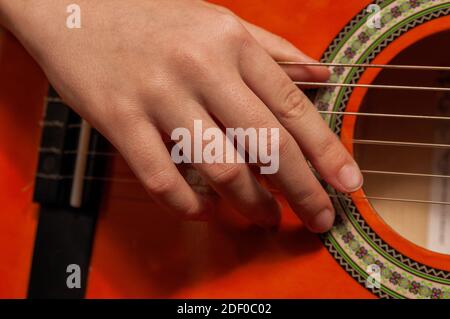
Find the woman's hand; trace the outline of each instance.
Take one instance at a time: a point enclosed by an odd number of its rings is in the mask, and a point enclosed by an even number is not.
[[[247,128],[279,128],[280,136],[279,148],[280,164],[278,172],[269,176],[287,198],[292,208],[311,230],[318,232],[326,231],[333,225],[334,213],[331,201],[309,168],[304,158],[310,161],[326,181],[342,192],[353,192],[362,185],[362,177],[356,164],[316,111],[313,105],[293,83],[290,78],[301,81],[325,81],[329,75],[325,68],[291,66],[283,70],[274,60],[295,61],[310,61],[308,57],[281,38],[241,20],[225,9],[201,1],[185,0],[77,0],[81,9],[82,29],[70,29],[66,27],[67,7],[73,0],[0,0],[1,16],[5,25],[15,34],[41,66],[52,84],[68,104],[107,137],[121,153],[153,198],[168,209],[194,218],[205,210],[205,201],[192,190],[177,170],[163,141],[176,128],[193,129],[194,120],[202,120],[204,129],[208,127]],[[245,164],[193,164],[219,194],[225,198],[239,211],[258,224],[265,226],[276,225],[279,220],[278,206],[272,195],[260,185]]]

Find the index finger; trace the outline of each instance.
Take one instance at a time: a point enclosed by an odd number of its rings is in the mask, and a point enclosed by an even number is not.
[[[249,44],[246,49],[242,51],[241,66],[242,76],[249,87],[259,96],[281,123],[292,135],[306,156],[324,179],[335,188],[344,192],[353,192],[360,188],[363,182],[362,175],[357,164],[327,125],[311,102],[264,50],[257,45]]]

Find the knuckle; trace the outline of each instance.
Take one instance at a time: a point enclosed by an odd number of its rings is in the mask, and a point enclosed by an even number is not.
[[[240,165],[233,164],[229,165],[221,165],[223,169],[218,169],[218,172],[211,175],[211,179],[213,183],[220,185],[223,185],[231,183],[238,179],[241,174],[242,170],[242,166]]]
[[[294,202],[296,206],[302,208],[302,210],[309,210],[313,207],[318,206],[314,204],[319,201],[321,198],[321,193],[317,190],[313,188],[308,188],[306,189],[298,192],[295,196]]]
[[[279,111],[277,115],[284,120],[297,120],[303,117],[310,107],[308,99],[302,94],[300,90],[291,83],[289,83],[282,92],[282,106]]]
[[[282,130],[280,130],[278,145],[278,152],[280,157],[283,157],[288,154],[291,149],[293,141],[292,137],[286,132]],[[272,146],[270,145],[269,145],[270,147]]]
[[[213,44],[203,45],[198,45],[190,44],[176,50],[173,54],[173,61],[171,71],[177,81],[182,81],[185,83],[190,83],[198,81],[202,83],[208,83],[212,82],[216,83],[220,80],[220,76],[214,70],[214,63],[213,59],[217,56],[217,49]]]
[[[248,34],[245,28],[236,16],[230,14],[224,13],[220,13],[219,23],[220,27],[225,37],[233,40],[244,41],[248,38]]]
[[[170,173],[168,169],[164,169],[160,171],[151,175],[145,179],[144,184],[146,189],[150,194],[162,196],[168,194],[176,189],[178,183],[178,179],[177,175],[171,172]]]
[[[327,164],[332,163],[338,165],[347,159],[347,153],[341,145],[335,136],[330,134],[329,136],[325,137],[322,141],[318,143],[317,148],[317,152],[319,159],[327,161]],[[329,159],[334,159],[330,162]]]
[[[174,56],[172,60],[174,61],[176,67],[177,67],[181,70],[190,70],[192,69],[197,70],[202,67],[205,62],[205,57],[206,53],[204,53],[204,49],[198,47],[186,46],[182,48],[173,52]]]
[[[133,125],[140,123],[142,120],[141,112],[139,109],[139,102],[133,98],[127,98],[126,96],[118,95],[117,96],[109,99],[102,99],[100,103],[96,104],[87,104],[98,112],[99,110],[100,117],[93,116],[89,116],[90,123],[94,127],[104,135],[111,139],[113,139],[117,142],[121,141],[120,137],[117,141],[118,136],[117,127],[127,128]],[[115,123],[115,125],[111,125],[111,123]]]
[[[166,104],[169,100],[168,98],[174,96],[174,89],[173,89],[176,84],[176,80],[170,79],[153,79],[148,81],[148,82],[144,87],[145,92],[140,93],[144,98],[146,102],[151,102],[152,104],[146,104],[146,108],[153,109],[154,104],[162,104],[162,105]]]

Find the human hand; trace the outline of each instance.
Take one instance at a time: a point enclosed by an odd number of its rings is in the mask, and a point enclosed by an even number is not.
[[[329,198],[307,165],[306,157],[326,181],[340,191],[351,192],[361,187],[362,176],[355,162],[327,126],[312,104],[294,84],[291,79],[302,81],[325,81],[329,74],[325,68],[292,66],[282,68],[274,61],[309,61],[310,59],[288,42],[266,31],[241,20],[227,10],[205,2],[189,0],[95,0],[77,0],[82,10],[82,28],[72,30],[65,27],[66,7],[72,2],[64,0],[15,0],[16,5],[0,0],[4,24],[16,35],[40,65],[57,91],[69,105],[108,138],[121,153],[149,193],[156,201],[170,210],[192,218],[203,213],[207,206],[202,198],[192,190],[177,170],[163,141],[175,128],[184,127],[192,131],[194,120],[202,120],[204,128],[221,126],[235,128],[279,128],[279,146],[280,164],[278,172],[268,177],[282,190],[292,208],[312,231],[323,232],[331,228],[334,218],[334,210]],[[195,167],[217,192],[248,218],[263,226],[276,225],[279,221],[279,208],[273,196],[259,184],[246,164],[214,164],[196,163]]]

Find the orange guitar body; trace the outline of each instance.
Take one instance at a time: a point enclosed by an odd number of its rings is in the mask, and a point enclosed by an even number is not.
[[[228,210],[226,203],[220,204],[211,220],[196,222],[180,221],[162,212],[149,199],[140,185],[108,182],[105,187],[94,243],[87,290],[87,298],[376,298],[374,294],[361,285],[344,270],[326,248],[319,236],[308,232],[290,210],[280,195],[279,199],[283,206],[283,224],[278,232],[268,232],[251,225]],[[45,76],[16,40],[4,32],[0,40],[0,204],[0,297],[24,298],[26,295],[39,207],[32,203],[33,183],[37,162],[40,137],[40,126],[47,87]],[[229,8],[245,19],[284,37],[311,56],[319,59],[335,37],[352,18],[372,2],[367,0],[350,1],[338,0],[274,0],[270,1],[250,0],[220,0],[215,2]],[[359,208],[371,227],[394,247],[415,260],[450,272],[450,260],[442,255],[432,253],[416,246],[399,236],[381,220],[368,203],[360,200]],[[399,42],[376,62],[386,63],[407,45],[449,24],[448,20],[420,29],[411,37]],[[109,176],[132,177],[131,173],[120,156],[112,160]],[[346,120],[343,138],[351,151],[353,146],[346,140],[352,137],[355,118]],[[356,111],[366,91],[362,90],[350,100],[349,107]],[[378,70],[365,75],[368,81],[374,80]]]

